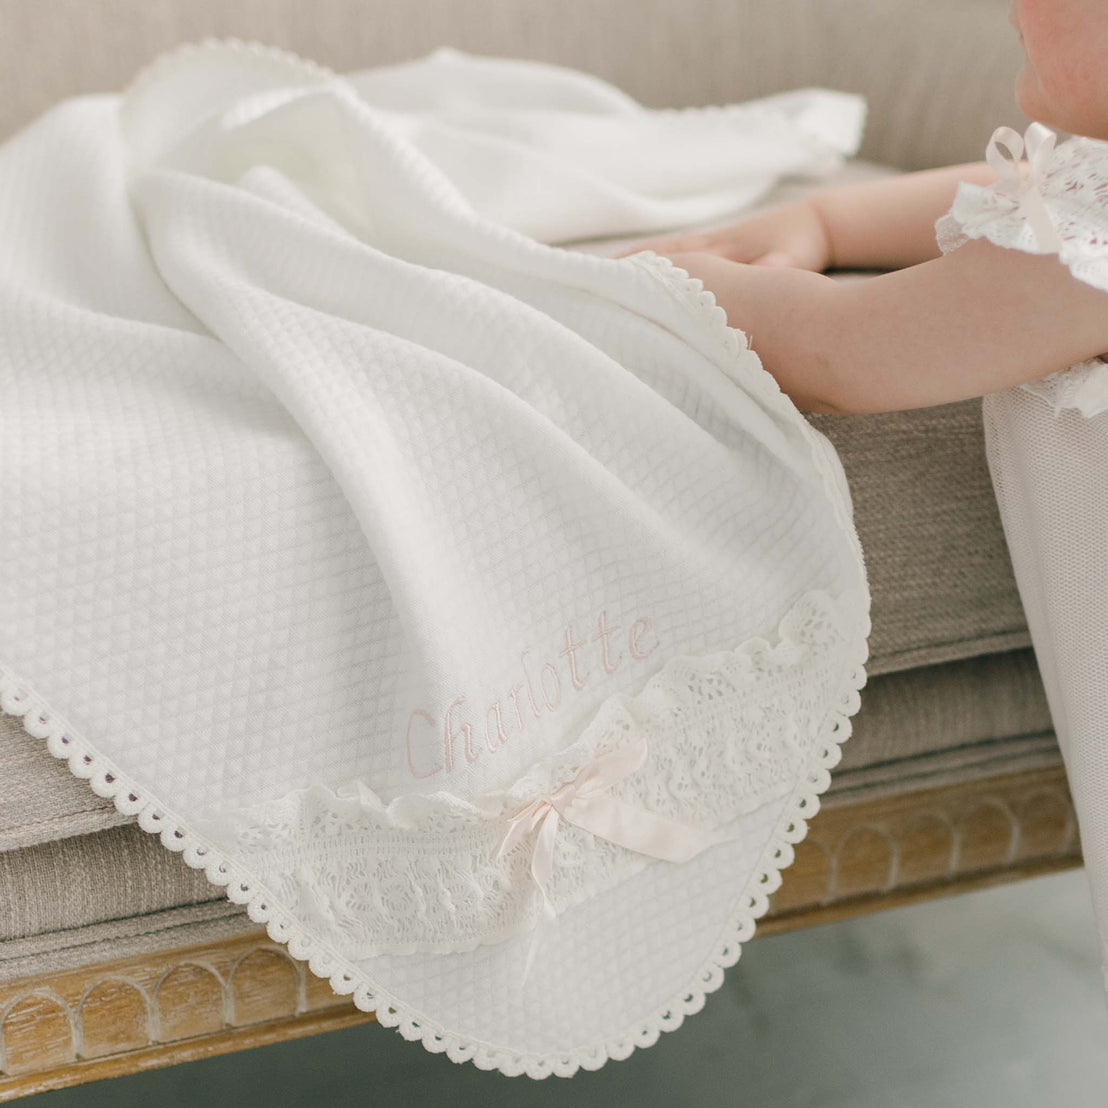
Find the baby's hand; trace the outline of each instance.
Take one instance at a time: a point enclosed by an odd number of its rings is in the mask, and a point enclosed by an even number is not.
[[[833,326],[836,281],[828,275],[787,266],[759,266],[737,263],[707,251],[667,253],[667,257],[713,294],[717,306],[723,309],[730,327],[745,332],[747,346],[757,354],[764,369],[776,378],[779,386],[803,412],[838,413],[837,384],[829,371],[829,353],[835,343]]]
[[[686,233],[647,240],[613,257],[619,258],[643,250],[669,255],[677,253],[700,252],[715,254],[732,261],[757,265],[784,266],[820,273],[831,264],[830,244],[821,219],[814,207],[804,199],[776,205],[731,225],[707,231]]]

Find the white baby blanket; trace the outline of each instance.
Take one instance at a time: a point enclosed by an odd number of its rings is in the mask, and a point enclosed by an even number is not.
[[[701,1006],[761,916],[827,784],[863,685],[870,600],[843,472],[831,445],[803,419],[699,282],[650,252],[615,260],[552,247],[533,238],[634,231],[721,214],[761,194],[778,175],[831,168],[860,138],[860,98],[811,89],[741,107],[650,113],[592,77],[546,65],[439,51],[418,61],[344,78],[275,50],[216,43],[175,52],[141,75],[127,93],[67,101],[0,147],[0,489],[0,703],[95,789],[204,873],[333,987],[428,1049],[509,1073],[569,1074],[647,1045]]]

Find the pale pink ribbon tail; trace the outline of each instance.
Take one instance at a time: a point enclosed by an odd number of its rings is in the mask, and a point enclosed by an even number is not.
[[[531,874],[543,898],[542,915],[531,937],[520,985],[527,981],[541,936],[557,916],[548,895],[547,886],[553,870],[554,842],[561,818],[587,831],[632,850],[668,861],[685,862],[710,846],[726,840],[731,836],[682,823],[630,804],[608,794],[609,787],[634,772],[648,759],[649,751],[646,739],[640,736],[622,749],[594,758],[572,780],[547,796],[537,798],[511,817],[505,833],[499,841],[493,860],[508,852],[537,825],[539,831],[531,861]]]
[[[986,150],[986,161],[996,174],[999,190],[1018,199],[1021,211],[1032,228],[1040,249],[1045,252],[1061,252],[1062,242],[1054,227],[1040,190],[1046,168],[1050,161],[1056,138],[1055,133],[1041,123],[1032,121],[1025,132],[1029,177],[1026,181],[1020,174],[1019,164],[1025,145],[1025,140],[1012,127],[1000,126],[995,129]],[[1013,154],[1011,159],[1005,157],[1000,151],[1001,143]]]

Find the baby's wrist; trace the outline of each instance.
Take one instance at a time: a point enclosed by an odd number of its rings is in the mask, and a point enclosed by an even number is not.
[[[809,193],[801,201],[805,209],[805,213],[812,227],[812,237],[817,251],[822,261],[818,267],[819,271],[835,267],[834,246],[827,222],[820,204],[817,193]]]

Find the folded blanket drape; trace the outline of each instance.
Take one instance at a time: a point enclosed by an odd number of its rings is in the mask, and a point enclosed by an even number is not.
[[[829,780],[863,684],[870,599],[843,472],[831,445],[804,420],[698,281],[650,252],[615,260],[557,248],[537,238],[636,230],[742,205],[784,172],[812,172],[857,147],[859,98],[807,89],[746,108],[652,114],[590,76],[535,63],[445,52],[346,78],[264,47],[211,43],[156,61],[125,93],[66,101],[0,147],[0,480],[7,524],[0,535],[0,703],[95,789],[199,869],[333,987],[428,1049],[509,1073],[567,1074],[648,1045],[700,1005],[738,955]]]

